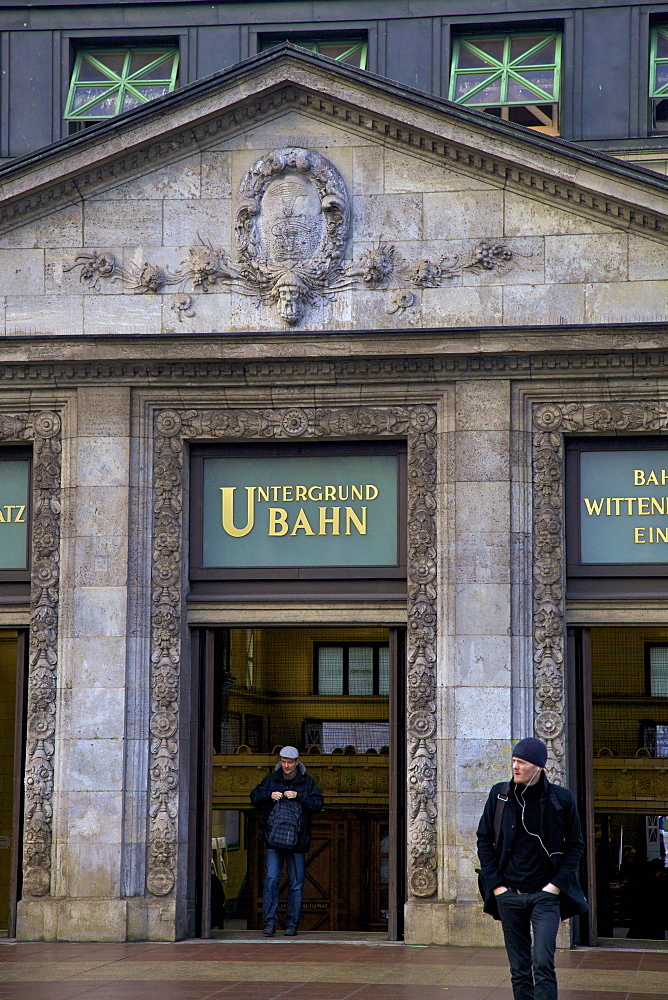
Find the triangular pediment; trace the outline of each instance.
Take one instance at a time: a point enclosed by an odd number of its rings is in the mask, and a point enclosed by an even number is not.
[[[295,329],[427,329],[662,321],[665,311],[668,228],[668,179],[649,171],[451,104],[286,45],[105,124],[11,163],[0,170],[0,256],[14,281],[5,280],[5,333],[86,333],[244,332]]]

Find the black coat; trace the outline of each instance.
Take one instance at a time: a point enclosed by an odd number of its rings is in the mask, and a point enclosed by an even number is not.
[[[323,805],[323,797],[313,779],[306,772],[304,765],[299,762],[294,778],[289,781],[285,779],[280,762],[251,792],[250,797],[253,806],[265,807],[267,816],[276,803],[271,797],[272,792],[277,791],[283,792],[292,789],[297,793],[296,800],[302,809],[302,821],[298,839],[292,851],[305,854],[310,847],[311,835],[311,814],[320,811]]]
[[[544,787],[540,799],[540,836],[549,853],[562,852],[553,857],[544,857],[550,881],[560,889],[561,919],[588,912],[589,907],[578,882],[578,872],[584,849],[584,844],[576,805],[571,793],[563,787],[550,784],[543,772]],[[503,782],[492,787],[477,830],[478,854],[481,865],[481,877],[484,887],[484,911],[499,920],[497,904],[493,889],[504,884],[503,874],[515,842],[517,825],[521,820],[520,810],[514,800],[512,782],[509,798],[504,808],[498,845],[494,846],[494,819],[498,794]]]

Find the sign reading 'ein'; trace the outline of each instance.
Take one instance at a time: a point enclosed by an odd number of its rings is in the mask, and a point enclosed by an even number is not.
[[[319,457],[281,456],[250,458],[206,458],[203,463],[203,511],[202,566],[207,567],[315,567],[396,565],[398,556],[398,459],[392,455]]]
[[[664,450],[582,452],[580,458],[580,489],[581,563],[609,564],[668,563],[668,452]]]
[[[0,570],[24,570],[28,568],[28,506],[30,461],[26,460],[1,460],[0,465]]]

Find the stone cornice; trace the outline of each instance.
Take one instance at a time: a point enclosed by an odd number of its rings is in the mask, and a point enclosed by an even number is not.
[[[612,226],[651,235],[660,240],[668,239],[668,181],[657,174],[561,140],[535,136],[528,130],[500,123],[447,102],[335,64],[285,45],[277,55],[263,55],[153,103],[156,107],[123,116],[93,131],[89,139],[63,140],[0,171],[0,232],[93,195],[113,183],[128,180],[145,170],[179,158],[194,149],[203,148],[291,108],[401,149],[414,152],[489,182]]]
[[[108,361],[0,363],[0,383],[17,389],[85,382],[91,379],[111,383],[128,382],[136,386],[142,380],[153,385],[171,384],[180,380],[215,386],[222,381],[237,381],[240,387],[254,384],[260,386],[292,383],[296,386],[354,383],[361,381],[390,382],[407,378],[435,383],[454,377],[550,377],[569,374],[586,378],[603,374],[613,377],[668,377],[668,351],[590,354],[564,352],[546,355],[405,356],[388,358],[306,359],[272,359],[264,361],[166,360]]]

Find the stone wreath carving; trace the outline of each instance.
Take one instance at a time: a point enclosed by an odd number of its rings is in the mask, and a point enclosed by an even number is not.
[[[0,439],[4,442],[33,441],[32,514],[32,561],[26,757],[23,853],[23,896],[44,896],[50,893],[56,710],[57,654],[61,494],[61,421],[58,413],[50,411],[0,415]]]
[[[271,151],[257,161],[242,180],[237,197],[236,230],[237,262],[231,262],[228,252],[200,236],[176,271],[146,262],[123,267],[111,253],[92,250],[63,265],[65,272],[78,269],[81,282],[91,289],[99,289],[103,280],[118,281],[135,294],[160,293],[172,286],[179,286],[170,306],[179,321],[195,315],[194,293],[226,288],[274,306],[282,320],[291,327],[301,322],[308,307],[333,298],[345,288],[387,289],[390,285],[409,286],[404,293],[406,302],[411,296],[410,288],[435,288],[466,270],[505,269],[520,254],[505,243],[481,241],[465,259],[458,255],[406,263],[394,245],[380,239],[347,266],[342,262],[350,234],[350,205],[345,183],[335,166],[319,153],[299,147],[288,147]]]
[[[394,437],[408,440],[408,618],[407,689],[408,708],[409,888],[414,897],[430,897],[437,891],[436,720],[436,584],[437,562],[436,523],[436,414],[430,406],[418,405],[402,407],[234,410],[163,409],[154,414],[154,502],[151,634],[151,677],[149,829],[147,891],[161,897],[173,892],[176,880],[179,794],[179,678],[182,625],[183,466],[185,440],[279,440]]]
[[[551,781],[562,783],[565,779],[565,688],[564,667],[565,645],[565,611],[563,433],[664,433],[668,431],[668,402],[582,403],[537,403],[533,409],[533,522],[534,544],[533,583],[534,604],[533,612],[534,648],[535,732],[548,746],[548,773]]]

